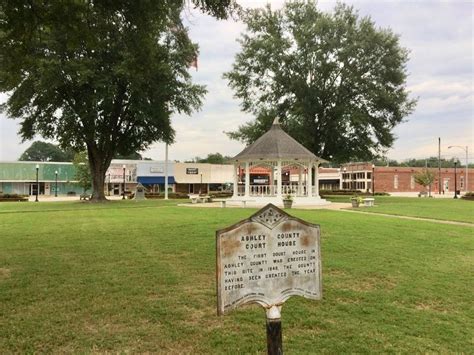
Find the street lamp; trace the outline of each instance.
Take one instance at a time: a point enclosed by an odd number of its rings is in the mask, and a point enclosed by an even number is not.
[[[58,172],[56,169],[55,174],[55,197],[59,196],[58,195]]]
[[[375,166],[376,165],[372,164],[372,196],[376,195],[375,194]]]
[[[465,151],[466,155],[466,175],[464,189],[466,191],[468,191],[469,186],[468,183],[468,146],[462,147],[464,146],[459,146],[455,145],[457,146],[449,146],[448,149],[455,147],[459,148]]]
[[[36,195],[35,202],[38,202],[39,188],[39,164],[36,164]]]
[[[345,182],[346,174],[346,169],[347,171],[346,167],[343,167],[343,173],[342,177],[343,183],[343,189],[347,189],[347,183]]]
[[[123,185],[122,200],[126,199],[125,198],[125,186],[126,182],[125,179],[125,175],[126,165],[124,165],[122,166],[123,172]]]
[[[199,193],[201,196],[202,182],[202,172],[200,175],[200,184]]]
[[[459,198],[457,196],[457,177],[456,170],[457,162],[454,162],[454,176],[455,184],[454,199],[455,199]]]

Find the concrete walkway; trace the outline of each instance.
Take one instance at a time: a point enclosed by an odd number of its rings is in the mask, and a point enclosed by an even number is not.
[[[80,201],[80,196],[78,195],[74,196],[70,196],[60,195],[57,197],[55,197],[51,195],[39,195],[38,200],[40,202],[50,202],[71,201]],[[109,200],[121,200],[123,196],[107,196],[105,197]],[[33,196],[29,196],[29,200],[30,202],[34,202],[36,198],[34,195]]]
[[[293,209],[311,209],[309,210],[318,209],[324,209],[337,210],[351,207],[351,203],[331,203],[326,205],[322,205],[294,206]],[[178,204],[178,206],[186,207],[209,208],[222,208],[220,202],[211,202],[207,203],[188,203]],[[242,208],[242,205],[235,203],[233,204],[227,204],[225,208]],[[247,205],[246,208],[261,208],[264,206]]]
[[[394,215],[382,213],[378,213],[367,211],[362,211],[354,209],[341,209],[341,211],[345,212],[363,214],[369,214],[373,216],[380,216],[392,218],[405,219],[410,220],[425,221],[442,224],[444,224],[466,226],[474,228],[474,224],[472,223],[455,221],[443,220],[434,219],[421,217],[417,217],[398,215]]]

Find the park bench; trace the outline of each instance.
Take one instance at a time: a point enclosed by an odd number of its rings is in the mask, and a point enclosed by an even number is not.
[[[209,202],[210,200],[210,196],[207,195],[203,196],[195,194],[189,194],[188,196],[192,203],[202,203]]]
[[[425,191],[422,191],[418,193],[418,197],[427,197],[428,195],[429,194]]]
[[[80,200],[82,200],[86,201],[90,200],[91,196],[90,194],[81,194],[80,196]]]
[[[374,206],[375,200],[374,198],[364,198],[363,201],[364,202],[364,206],[369,207]]]

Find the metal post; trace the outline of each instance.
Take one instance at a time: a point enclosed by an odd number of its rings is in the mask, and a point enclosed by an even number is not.
[[[36,195],[35,202],[36,202],[40,201],[38,200],[39,192],[39,164],[36,164]]]
[[[167,200],[168,200],[168,145],[166,142],[165,149],[165,187],[165,194],[164,199]]]
[[[441,140],[439,136],[438,141],[438,193],[440,196],[442,188],[441,175]]]
[[[454,176],[455,184],[454,199],[455,199],[459,198],[457,196],[457,175],[456,170],[457,162],[454,162]]]
[[[125,198],[125,185],[126,183],[125,178],[125,174],[126,166],[124,165],[122,166],[123,170],[123,184],[122,199],[123,201]]]
[[[469,191],[468,178],[468,146],[464,147],[466,148],[466,170],[465,187],[465,192],[467,192]]]
[[[55,171],[55,197],[59,196],[58,195],[58,171]]]
[[[372,196],[376,195],[375,194],[375,166],[376,165],[372,164]]]
[[[201,196],[202,190],[202,172],[200,175],[200,182],[199,193]]]
[[[282,339],[282,335],[281,316],[280,312],[281,310],[281,306],[273,306],[266,310],[266,314],[267,344],[267,353],[270,355],[279,355],[283,354]]]

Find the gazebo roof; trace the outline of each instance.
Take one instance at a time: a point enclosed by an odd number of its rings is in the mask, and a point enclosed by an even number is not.
[[[293,160],[316,161],[325,162],[327,161],[316,156],[284,131],[282,130],[277,117],[273,123],[270,129],[252,144],[248,146],[231,160],[236,161],[245,161],[268,160]]]

